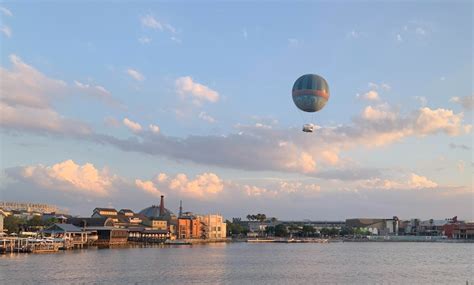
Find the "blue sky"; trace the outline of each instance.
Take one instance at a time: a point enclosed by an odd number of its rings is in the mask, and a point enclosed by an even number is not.
[[[203,213],[219,212],[228,217],[241,216],[257,211],[284,218],[322,219],[369,216],[444,218],[456,215],[472,220],[472,3],[467,1],[431,3],[420,1],[415,3],[361,2],[336,3],[322,2],[285,2],[117,3],[1,2],[1,8],[1,161],[1,199],[54,203],[78,214],[88,214],[96,206],[141,209],[158,200],[160,194],[165,194],[170,205],[177,205],[181,198],[190,210]],[[330,85],[331,97],[325,108],[314,115],[301,114],[293,104],[290,93],[293,82],[306,72],[323,75]],[[300,131],[301,124],[311,122],[321,127],[315,134],[305,134]]]

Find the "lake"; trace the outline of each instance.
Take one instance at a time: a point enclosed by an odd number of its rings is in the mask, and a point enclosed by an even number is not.
[[[22,254],[0,255],[0,284],[152,284],[337,284],[462,284],[473,284],[474,244],[458,243],[447,243],[348,242],[344,243],[314,244],[271,244],[227,243],[200,245],[190,245],[142,248],[90,249],[67,251],[54,254]]]

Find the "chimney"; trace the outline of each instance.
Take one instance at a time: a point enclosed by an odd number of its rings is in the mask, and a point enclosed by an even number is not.
[[[165,196],[161,195],[160,210],[160,216],[163,216],[164,214],[164,208],[165,210],[164,205],[164,197]]]
[[[182,215],[182,200],[180,200],[179,215],[180,218]]]

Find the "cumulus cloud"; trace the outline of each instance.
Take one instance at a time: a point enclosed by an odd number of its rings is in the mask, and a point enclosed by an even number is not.
[[[219,96],[218,92],[202,84],[196,82],[189,76],[187,76],[178,78],[175,82],[176,88],[176,92],[181,95],[188,95],[192,98],[194,103],[198,105],[206,101],[213,103],[217,102],[219,100]]]
[[[160,173],[151,181],[142,181],[141,185],[147,184],[146,187],[152,189],[152,186],[157,185],[166,193],[198,199],[206,199],[215,198],[217,195],[222,193],[224,188],[224,182],[217,174],[211,173],[203,173],[198,175],[193,179],[189,179],[186,174],[180,173],[172,177],[164,173]]]
[[[474,107],[474,95],[470,95],[472,96],[456,97],[452,97],[449,102],[453,102],[458,104],[461,105],[464,109],[468,111],[472,111]]]
[[[136,179],[135,182],[136,187],[154,196],[158,197],[163,194],[156,188],[155,184],[151,181],[143,181],[139,179]]]
[[[214,118],[206,113],[207,112],[200,112],[199,116],[198,117],[202,120],[206,121],[210,123],[214,123],[216,122],[215,118]]]
[[[126,72],[127,72],[127,74],[135,80],[138,81],[144,81],[145,79],[145,77],[138,71],[134,69],[129,68]]]
[[[400,181],[387,179],[383,179],[377,178],[361,181],[359,188],[364,189],[373,189],[396,190],[416,190],[434,188],[438,187],[437,183],[430,180],[427,177],[418,175],[414,173],[411,173],[408,178],[404,181]]]
[[[361,98],[366,99],[364,100],[375,101],[381,100],[380,99],[379,95],[377,91],[372,90],[368,92],[361,96]]]
[[[133,132],[138,132],[142,131],[142,126],[138,123],[131,120],[127,118],[124,118],[123,120],[123,124]]]
[[[39,165],[33,166],[19,167],[6,169],[7,175],[15,179],[41,187],[45,189],[74,193],[80,193],[95,196],[108,196],[113,183],[116,177],[108,173],[107,169],[98,170],[92,163],[86,163],[83,165],[76,164],[73,160],[68,160],[49,166]]]
[[[186,160],[202,164],[249,170],[272,170],[288,172],[297,172],[313,175],[317,173],[319,165],[337,165],[343,161],[340,157],[341,152],[357,148],[367,148],[385,146],[411,136],[421,137],[441,133],[454,136],[470,133],[471,125],[463,124],[463,113],[457,114],[449,110],[439,109],[422,108],[404,116],[387,105],[378,105],[369,108],[365,108],[361,115],[355,118],[351,124],[334,127],[323,127],[318,130],[318,136],[308,136],[295,129],[280,129],[241,125],[236,126],[236,133],[232,133],[225,136],[191,136],[184,138],[165,136],[142,136],[142,140],[123,140],[108,136],[100,136],[96,138],[101,143],[108,143],[126,151],[132,151],[158,155],[179,160]]]

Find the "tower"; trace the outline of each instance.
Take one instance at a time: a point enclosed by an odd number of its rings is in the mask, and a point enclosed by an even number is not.
[[[182,200],[180,200],[179,215],[180,218],[182,215]]]

